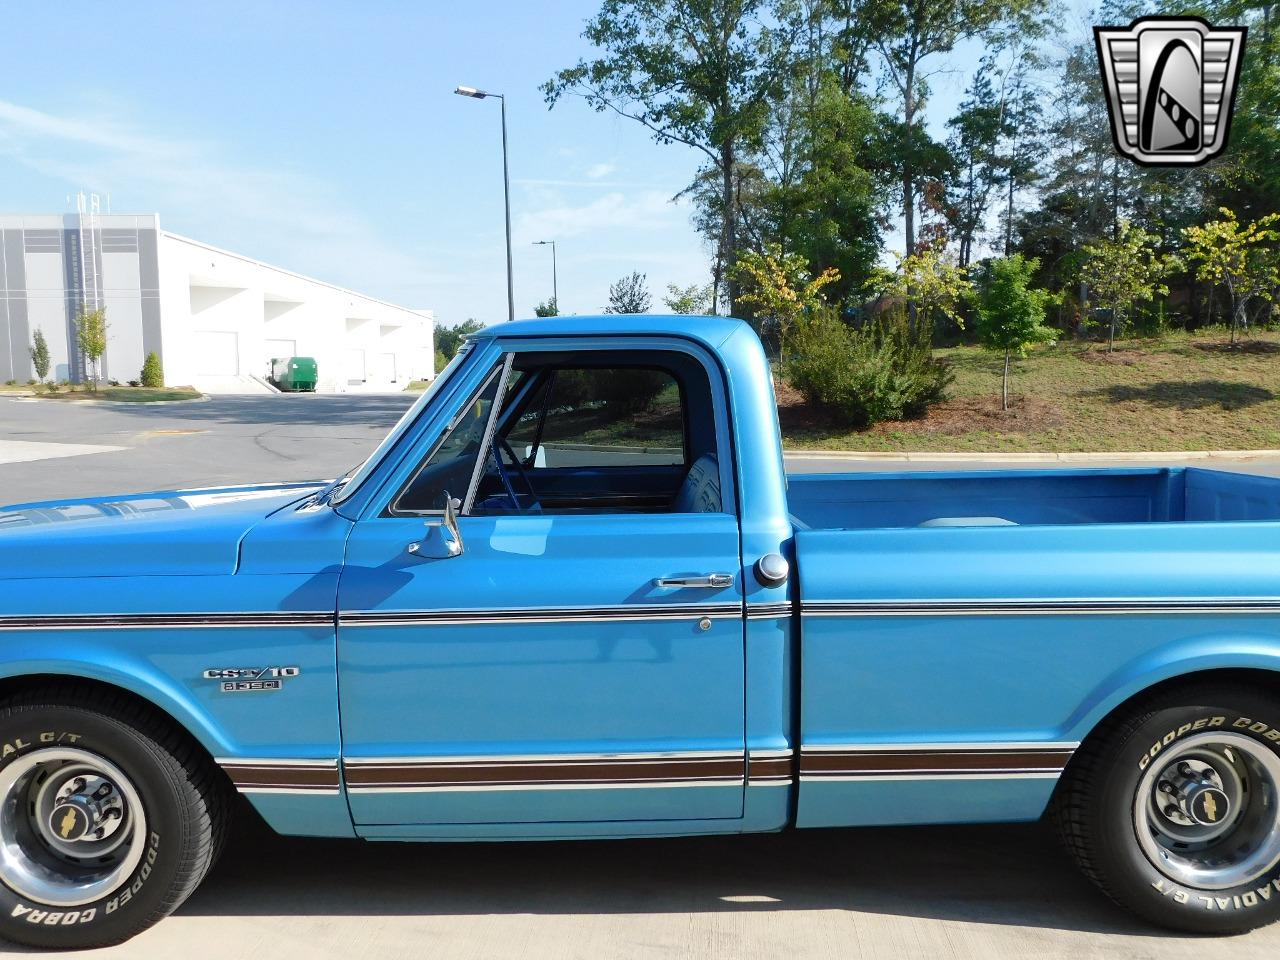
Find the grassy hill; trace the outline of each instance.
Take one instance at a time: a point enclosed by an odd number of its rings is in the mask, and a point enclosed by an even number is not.
[[[779,399],[784,438],[790,447],[883,451],[1057,452],[1280,448],[1280,333],[1260,333],[1233,349],[1221,329],[1195,335],[1178,334],[1158,341],[1121,341],[1109,356],[1104,345],[1072,342],[1041,348],[1014,365],[1011,410],[1002,412],[999,397],[1002,359],[978,348],[965,346],[938,350],[936,354],[950,364],[956,377],[948,399],[919,420],[883,423],[857,433],[833,426],[828,416],[807,407],[797,393],[780,384]]]

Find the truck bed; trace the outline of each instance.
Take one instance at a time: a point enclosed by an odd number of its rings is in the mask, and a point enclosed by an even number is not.
[[[788,479],[788,505],[797,529],[863,529],[925,527],[1094,524],[1280,520],[1280,479],[1197,468],[1104,469],[791,475]]]

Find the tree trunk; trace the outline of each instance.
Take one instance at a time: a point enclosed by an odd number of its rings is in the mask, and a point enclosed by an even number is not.
[[[910,256],[915,250],[914,186],[913,138],[916,106],[914,92],[915,59],[913,54],[909,58],[906,70],[904,93],[904,122],[905,140],[902,161],[902,172],[904,215],[904,254]]]
[[[1006,348],[1004,358],[1004,364],[1002,386],[1002,410],[1006,412],[1009,408],[1009,383],[1010,361],[1010,351]]]
[[[735,150],[733,140],[727,139],[720,147],[722,182],[722,255],[726,275],[725,280],[729,316],[735,315],[740,286],[731,271],[736,259],[736,209],[734,199]]]
[[[1012,252],[1012,226],[1015,180],[1013,166],[1011,161],[1008,179],[1006,222],[1004,254],[1008,258]]]

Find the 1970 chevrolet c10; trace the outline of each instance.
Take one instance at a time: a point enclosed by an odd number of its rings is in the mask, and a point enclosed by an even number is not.
[[[0,935],[32,945],[70,947],[120,942],[175,909],[200,882],[220,848],[233,786],[280,833],[389,840],[644,837],[863,825],[1035,820],[1049,811],[1082,869],[1113,899],[1160,925],[1197,931],[1242,931],[1280,916],[1280,481],[1195,468],[785,476],[769,363],[747,324],[725,318],[613,317],[508,322],[476,334],[364,464],[338,481],[183,491],[8,506],[0,519]]]

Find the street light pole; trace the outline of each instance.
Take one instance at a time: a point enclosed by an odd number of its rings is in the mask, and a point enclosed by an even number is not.
[[[557,316],[560,312],[559,307],[556,257],[556,241],[539,240],[534,242],[534,245],[550,245],[551,247],[553,266],[553,302],[556,308]]]
[[[515,319],[513,283],[510,200],[506,117],[505,108],[505,95],[481,90],[472,87],[460,86],[455,89],[455,94],[476,99],[497,98],[501,101],[501,115],[504,185],[504,199],[507,279],[508,321]]]

